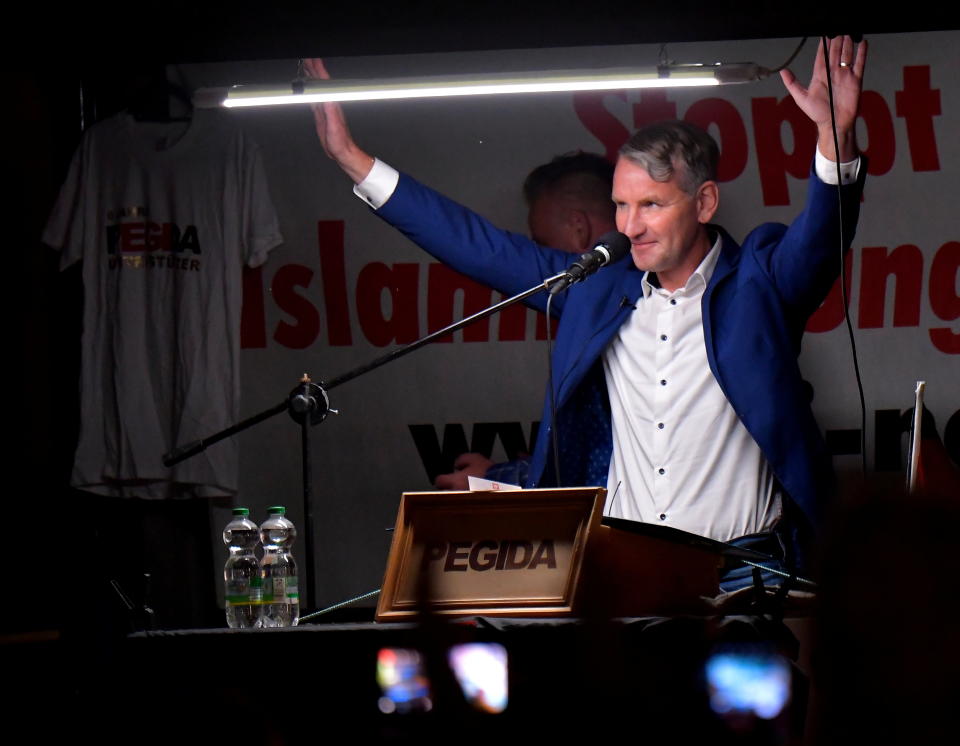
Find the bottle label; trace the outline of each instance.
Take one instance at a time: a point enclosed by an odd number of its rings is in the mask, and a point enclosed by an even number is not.
[[[249,591],[249,600],[252,605],[261,605],[263,602],[263,593],[262,580],[257,576],[252,579]]]
[[[262,595],[260,603],[265,604],[299,604],[299,598],[297,576],[278,576],[280,577],[267,578],[262,589]]]
[[[256,605],[262,605],[263,601],[263,593],[262,580],[256,576],[250,579],[240,578],[228,580],[225,584],[225,599],[227,607]]]
[[[225,586],[225,599],[227,607],[246,605],[250,604],[250,586],[246,578],[236,578],[226,581]]]

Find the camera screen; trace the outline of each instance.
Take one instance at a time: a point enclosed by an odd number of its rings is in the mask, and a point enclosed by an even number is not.
[[[483,712],[496,713],[502,712],[506,708],[508,700],[508,684],[507,651],[502,645],[495,643],[471,643],[452,646],[448,654],[448,662],[467,701],[476,709]]]
[[[745,648],[718,651],[707,660],[706,672],[711,708],[720,715],[752,715],[765,720],[776,718],[790,699],[791,689],[791,675],[789,666],[785,659],[774,653],[760,649]]]

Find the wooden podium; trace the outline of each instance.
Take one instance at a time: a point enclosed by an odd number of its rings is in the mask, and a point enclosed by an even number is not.
[[[414,492],[402,496],[376,616],[378,621],[407,620],[423,610],[446,616],[633,616],[693,613],[702,609],[701,597],[718,594],[718,570],[723,558],[712,543],[684,532],[630,522],[609,521],[615,525],[600,525],[605,488],[565,488],[491,492]]]

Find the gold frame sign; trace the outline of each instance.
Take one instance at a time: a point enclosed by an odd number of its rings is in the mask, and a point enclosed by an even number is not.
[[[376,615],[378,622],[409,618],[425,608],[440,615],[488,615],[558,616],[571,614],[590,536],[598,529],[606,490],[597,487],[486,492],[419,492],[403,493]]]

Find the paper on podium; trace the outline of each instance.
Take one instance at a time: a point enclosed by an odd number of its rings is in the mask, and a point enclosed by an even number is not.
[[[469,491],[514,491],[523,489],[520,486],[473,476],[468,476],[468,481]]]

